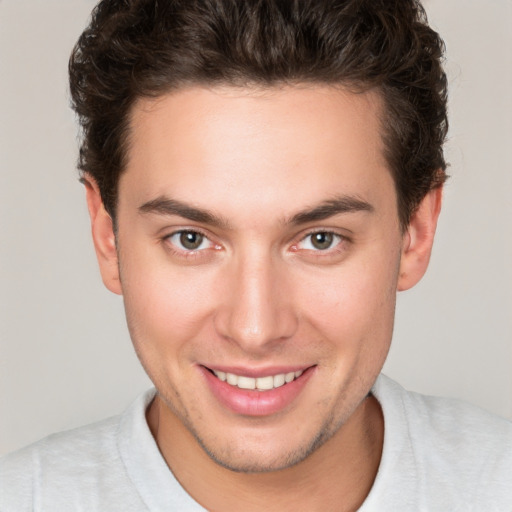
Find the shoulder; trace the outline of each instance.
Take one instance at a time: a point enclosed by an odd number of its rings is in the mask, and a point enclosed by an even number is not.
[[[436,440],[438,446],[445,446],[453,448],[459,448],[470,456],[495,448],[506,458],[512,456],[512,450],[503,450],[504,446],[511,446],[502,444],[512,440],[512,422],[488,412],[478,407],[461,400],[423,395],[419,393],[407,391],[398,384],[385,376],[380,376],[377,385],[380,400],[384,410],[388,409],[390,413],[401,414],[408,427],[408,433],[412,436],[421,435],[421,440],[429,439]]]
[[[400,479],[414,479],[416,491],[431,497],[426,499],[452,500],[454,504],[467,503],[467,510],[481,510],[477,507],[486,505],[486,510],[501,510],[505,503],[512,507],[512,422],[459,400],[427,396],[407,391],[386,376],[380,376],[374,388],[374,393],[381,404],[385,420],[385,440],[383,460],[386,456],[386,467]]]
[[[126,429],[145,422],[144,412],[146,403],[151,399],[153,392],[151,391],[140,397],[121,415],[112,417],[93,424],[49,436],[29,446],[0,458],[0,508],[2,512],[20,511],[61,510],[121,510],[125,512],[145,509],[127,472],[126,463],[121,454],[119,443],[123,441],[122,429]]]
[[[93,458],[95,453],[103,450],[111,445],[115,438],[115,434],[119,421],[119,416],[114,416],[98,422],[65,431],[52,434],[32,444],[5,456],[0,459],[0,468],[3,468],[9,464],[14,464],[18,461],[28,462],[29,460],[36,461],[41,458],[55,459],[57,455],[62,462],[67,462],[74,459],[76,453],[87,454]]]
[[[20,505],[20,500],[26,501],[28,509],[32,510],[32,504],[34,500],[34,493],[47,492],[40,487],[52,486],[56,491],[65,494],[70,490],[69,483],[80,481],[83,488],[88,485],[88,479],[101,477],[105,470],[105,461],[109,461],[109,466],[115,463],[116,455],[115,443],[116,431],[119,420],[116,416],[94,424],[49,436],[27,447],[0,458],[0,502],[2,510],[14,510],[7,505],[15,500],[20,511],[26,508]]]

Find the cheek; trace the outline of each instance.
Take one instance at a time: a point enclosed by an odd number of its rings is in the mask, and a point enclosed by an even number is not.
[[[369,254],[366,258],[358,258],[322,275],[317,275],[305,282],[305,286],[301,290],[303,313],[315,327],[339,349],[358,351],[371,351],[381,347],[387,351],[392,332],[395,306],[399,256],[394,252],[387,257]]]
[[[121,277],[127,320],[134,344],[158,352],[175,351],[185,347],[186,343],[194,339],[203,327],[211,311],[212,283],[212,276],[197,268],[186,267],[182,268],[159,262],[154,259],[147,259],[142,261],[133,254],[125,258],[121,258]]]

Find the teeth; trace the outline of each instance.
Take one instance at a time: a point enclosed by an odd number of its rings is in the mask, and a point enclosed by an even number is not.
[[[237,386],[242,389],[248,389],[252,390],[256,388],[256,379],[254,378],[246,377],[242,376],[238,376],[237,379]]]
[[[280,387],[287,383],[291,382],[302,375],[303,371],[299,371],[279,374],[272,376],[261,377],[255,378],[243,376],[239,376],[231,373],[213,370],[213,373],[222,381],[224,381],[233,386],[236,386],[242,389],[254,390],[256,389],[262,391],[269,390]]]
[[[271,376],[267,376],[269,377],[261,377],[256,379],[256,385],[257,389],[262,390],[268,390],[273,389],[274,385],[273,380],[275,379]]]
[[[283,374],[278,374],[273,377],[273,387],[276,388],[281,386],[285,384],[285,375]]]

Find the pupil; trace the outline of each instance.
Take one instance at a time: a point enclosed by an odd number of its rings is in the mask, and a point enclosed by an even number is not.
[[[180,236],[180,242],[186,249],[193,250],[198,248],[202,244],[203,237],[200,233],[187,231],[188,232],[182,232]]]
[[[331,246],[333,239],[333,233],[321,232],[313,235],[312,239],[312,243],[315,248],[320,249],[327,249]]]

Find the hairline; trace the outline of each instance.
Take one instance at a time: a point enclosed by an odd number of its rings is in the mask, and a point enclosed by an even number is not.
[[[164,88],[135,96],[126,111],[125,120],[125,126],[120,135],[120,143],[122,147],[122,164],[117,177],[113,210],[108,212],[112,219],[115,230],[117,231],[117,208],[120,179],[126,170],[128,162],[128,156],[132,146],[133,124],[138,106],[143,102],[149,100],[149,105],[156,105],[166,97],[183,91],[195,89],[243,91],[249,94],[264,94],[274,91],[280,91],[292,88],[324,87],[350,94],[370,94],[376,101],[376,112],[381,143],[380,151],[393,180],[396,197],[396,208],[401,231],[405,232],[409,223],[410,218],[403,218],[400,201],[400,193],[397,180],[398,176],[397,170],[393,169],[388,157],[388,149],[390,133],[387,124],[391,114],[383,87],[375,84],[342,80],[335,81],[306,79],[286,80],[277,80],[273,83],[247,79],[231,80],[225,79],[216,81],[193,80],[182,81]],[[411,216],[414,211],[409,212]]]

